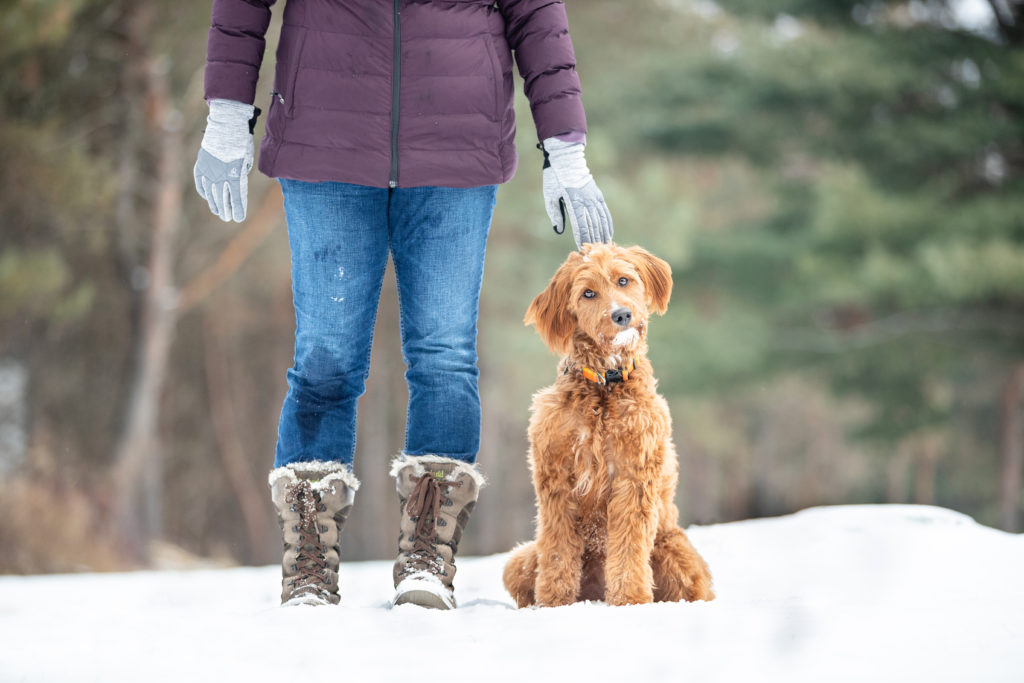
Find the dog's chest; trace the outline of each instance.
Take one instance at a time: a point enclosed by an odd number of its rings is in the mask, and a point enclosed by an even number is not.
[[[573,456],[575,476],[574,494],[578,502],[580,531],[589,549],[599,549],[604,547],[607,535],[607,512],[613,484],[617,476],[629,469],[628,453],[624,453],[617,425],[621,420],[621,401],[615,402],[620,396],[589,397],[579,405],[578,417],[573,442]]]
[[[575,477],[573,492],[577,500],[580,532],[592,550],[604,548],[607,532],[609,505],[616,480],[624,477],[632,479],[642,477],[644,471],[652,466],[652,455],[661,450],[668,421],[662,414],[667,409],[652,390],[649,395],[624,385],[600,393],[578,394],[573,402],[575,418],[572,422],[572,458]]]
[[[625,389],[596,392],[577,398],[573,433],[573,441],[576,460],[600,465],[611,479],[617,472],[629,467],[633,451],[629,446],[650,421],[644,418],[642,406]]]

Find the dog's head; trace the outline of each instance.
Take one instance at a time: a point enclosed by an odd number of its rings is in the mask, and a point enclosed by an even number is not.
[[[535,324],[543,341],[553,350],[561,354],[568,353],[576,334],[585,335],[596,347],[611,354],[631,353],[637,349],[645,337],[650,311],[662,314],[666,311],[672,288],[671,268],[667,263],[637,246],[625,248],[612,244],[584,244],[580,251],[572,253],[556,272],[546,289],[533,300],[526,314],[525,324]]]

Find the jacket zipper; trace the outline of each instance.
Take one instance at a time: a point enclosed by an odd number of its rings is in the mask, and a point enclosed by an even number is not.
[[[391,149],[391,163],[389,183],[389,188],[396,188],[398,184],[398,137],[399,115],[399,104],[401,69],[401,43],[400,0],[394,0],[393,5],[394,36],[393,57],[393,81],[392,104]]]

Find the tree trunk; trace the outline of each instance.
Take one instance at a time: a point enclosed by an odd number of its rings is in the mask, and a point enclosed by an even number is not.
[[[1001,430],[1002,474],[1000,482],[1000,522],[1003,529],[1013,532],[1019,531],[1018,520],[1019,503],[1022,487],[1022,471],[1024,471],[1024,435],[1022,435],[1021,395],[1024,388],[1024,363],[1019,363],[1012,367],[1002,393],[1001,402]]]
[[[906,503],[908,499],[908,480],[912,455],[905,444],[901,444],[886,460],[886,478],[887,502],[891,504],[899,504]]]
[[[915,448],[916,471],[915,476],[915,503],[923,505],[934,505],[936,500],[935,494],[937,474],[937,465],[941,451],[941,441],[937,436],[929,434],[921,437],[917,441]]]
[[[1024,3],[1020,0],[987,0],[992,9],[1001,35],[1010,46],[1018,46],[1024,44]]]
[[[176,320],[172,263],[172,253],[180,222],[182,194],[182,134],[180,119],[169,100],[168,63],[153,58],[143,51],[141,61],[146,93],[145,109],[149,131],[146,136],[156,150],[155,167],[156,171],[150,215],[151,227],[147,285],[144,291],[136,346],[134,375],[129,393],[126,417],[115,453],[115,522],[126,550],[134,559],[146,562],[149,543],[160,536],[162,524],[162,469],[159,455],[158,422],[159,399],[164,386],[169,354]],[[146,46],[154,16],[149,3],[132,3],[127,11],[128,44],[135,46]],[[140,149],[135,152],[141,156],[145,150]]]
[[[253,477],[244,448],[238,438],[238,424],[232,399],[229,365],[229,357],[225,350],[222,314],[211,306],[204,313],[204,355],[211,423],[213,427],[222,466],[243,517],[248,537],[248,555],[242,559],[248,563],[261,562],[264,558],[266,529],[272,526],[267,503],[269,492]]]
[[[534,493],[527,467],[525,425],[520,425],[512,408],[510,396],[500,378],[503,371],[510,374],[515,371],[501,368],[489,360],[481,342],[480,366],[482,412],[481,439],[478,460],[480,469],[491,483],[479,494],[487,503],[478,506],[464,536],[466,553],[487,554],[506,551],[516,544],[533,536]]]

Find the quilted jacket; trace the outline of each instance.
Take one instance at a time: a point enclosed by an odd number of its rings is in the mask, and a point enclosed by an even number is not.
[[[287,0],[285,4],[272,92],[255,97],[273,0],[214,0],[205,74],[205,96],[254,103],[268,111],[258,166],[268,176],[311,181],[333,180],[377,187],[449,186],[462,188],[506,182],[516,169],[512,63],[513,50],[540,139],[587,130],[564,3],[550,0]]]

